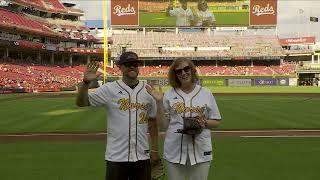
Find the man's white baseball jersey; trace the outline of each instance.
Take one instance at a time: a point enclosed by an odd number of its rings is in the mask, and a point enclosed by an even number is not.
[[[106,160],[116,162],[134,162],[140,160],[145,160],[150,158],[149,154],[148,129],[148,117],[156,117],[156,104],[153,98],[146,90],[145,83],[140,81],[138,85],[133,90],[121,80],[118,80],[113,82],[107,83],[98,88],[93,92],[89,92],[89,101],[91,106],[104,106],[107,112],[107,144],[105,158]]]
[[[193,14],[190,8],[187,8],[185,11],[183,8],[179,7],[180,8],[175,8],[169,11],[170,16],[176,16],[176,26],[190,26],[191,24],[191,20],[190,22],[191,18],[192,20]]]
[[[209,119],[221,120],[221,116],[217,105],[214,97],[209,90],[198,85],[196,85],[194,89],[191,93],[186,94],[182,90],[178,88],[174,88],[165,93],[163,101],[164,105],[165,111],[169,113],[170,119],[169,126],[166,135],[164,147],[164,158],[170,162],[174,163],[185,164],[188,156],[189,156],[190,162],[191,165],[212,160],[212,154],[211,133],[209,129],[204,129],[201,134],[195,136],[177,133],[177,129],[183,129],[183,121],[182,117],[195,117],[202,114],[207,115],[205,116]]]

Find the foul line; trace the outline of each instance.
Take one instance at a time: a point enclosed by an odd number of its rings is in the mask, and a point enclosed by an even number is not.
[[[289,135],[281,136],[276,135],[272,136],[240,136],[238,137],[247,138],[296,138],[307,137],[311,137],[309,138],[313,137],[318,138],[320,137],[320,135]]]
[[[256,138],[265,137],[263,138],[270,137],[320,137],[320,129],[290,129],[286,130],[284,129],[280,129],[278,130],[275,129],[271,130],[217,130],[211,131],[211,133],[219,135],[228,134],[232,134],[235,136],[240,133],[239,137],[252,138]],[[108,134],[106,132],[90,133],[73,133],[69,132],[71,133],[40,133],[20,134],[0,134],[0,137],[31,137],[52,136],[56,136],[54,137],[61,136],[104,136]],[[312,132],[319,133],[319,135],[315,134],[309,134],[311,135],[303,134],[282,135],[276,135],[279,133],[304,133],[302,132],[308,133]],[[241,133],[256,133],[256,135],[241,135]],[[263,134],[264,133],[271,133],[275,135],[259,135],[259,133]],[[165,135],[165,132],[158,133],[162,136]]]

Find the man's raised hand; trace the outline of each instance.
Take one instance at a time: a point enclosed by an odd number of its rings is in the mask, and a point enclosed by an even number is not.
[[[88,63],[86,69],[84,73],[84,78],[82,79],[86,82],[90,82],[96,79],[97,79],[97,74],[96,74],[98,69],[100,65],[99,62],[95,61]]]

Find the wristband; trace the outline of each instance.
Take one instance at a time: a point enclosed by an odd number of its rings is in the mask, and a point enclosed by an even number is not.
[[[83,78],[83,83],[88,85],[90,82],[91,81],[85,81]]]

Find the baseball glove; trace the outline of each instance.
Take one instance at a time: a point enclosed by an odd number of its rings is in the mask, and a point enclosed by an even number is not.
[[[152,180],[160,180],[164,178],[165,174],[164,166],[160,158],[159,160],[155,162],[153,161],[151,164],[151,174]]]
[[[177,132],[179,133],[191,135],[195,135],[200,134],[205,126],[204,122],[201,118],[197,117],[184,117],[183,120],[184,124],[183,125],[183,129],[178,129]]]

